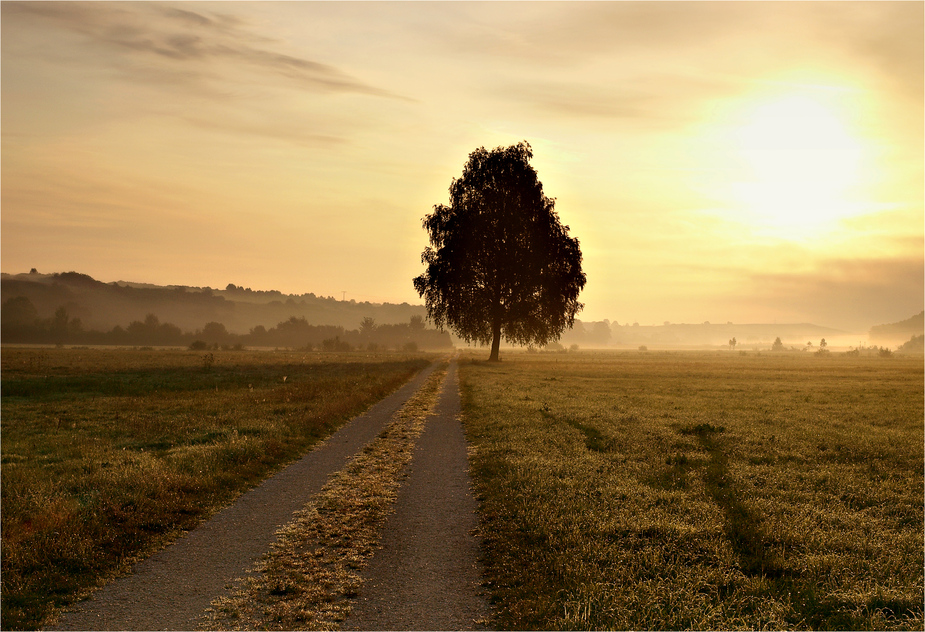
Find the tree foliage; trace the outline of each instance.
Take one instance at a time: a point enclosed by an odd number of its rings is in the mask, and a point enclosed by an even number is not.
[[[554,199],[545,196],[536,172],[529,163],[533,151],[527,142],[505,148],[499,147],[490,151],[482,147],[471,153],[460,178],[451,182],[449,205],[438,204],[422,221],[431,245],[421,254],[426,271],[414,279],[414,287],[425,300],[430,319],[439,327],[449,326],[467,341],[492,344],[491,359],[496,360],[501,337],[514,344],[545,344],[558,338],[565,328],[573,325],[577,313],[583,306],[577,299],[586,279],[581,267],[582,257],[577,239],[568,236],[569,227],[562,225],[554,208]]]

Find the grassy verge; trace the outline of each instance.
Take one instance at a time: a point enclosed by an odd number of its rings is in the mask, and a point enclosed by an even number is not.
[[[923,629],[923,368],[921,359],[820,357],[702,353],[612,354],[566,356],[512,355],[499,365],[463,361],[460,368],[467,434],[473,444],[472,467],[482,507],[482,530],[498,628],[567,629]]]
[[[52,613],[210,514],[332,432],[335,428],[402,384],[431,360],[422,356],[309,354],[290,352],[214,352],[76,349],[3,349],[2,362],[2,602],[0,625],[3,629],[37,628]]]
[[[391,512],[401,479],[411,458],[416,440],[423,428],[425,418],[435,405],[446,373],[445,369],[434,372],[418,393],[408,401],[378,438],[331,479],[293,521],[282,529],[272,549],[258,565],[258,574],[248,577],[235,595],[218,600],[208,612],[200,629],[333,630],[350,612],[349,600],[357,595],[361,584],[360,572],[374,552],[387,516]]]

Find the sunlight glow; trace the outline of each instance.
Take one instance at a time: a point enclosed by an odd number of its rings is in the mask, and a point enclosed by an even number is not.
[[[744,125],[735,132],[736,149],[745,170],[744,179],[731,185],[734,197],[751,216],[747,219],[758,231],[792,239],[811,239],[813,232],[830,227],[838,221],[865,212],[855,195],[862,159],[862,145],[849,132],[836,111],[810,96],[794,95],[765,103],[755,108]]]

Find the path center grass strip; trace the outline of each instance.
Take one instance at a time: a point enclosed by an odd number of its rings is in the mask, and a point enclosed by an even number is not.
[[[480,503],[486,570],[498,629],[923,629],[923,366],[921,357],[864,358],[696,352],[555,354],[509,354],[503,363],[460,361],[464,422],[470,444],[472,474]]]
[[[393,392],[434,359],[422,354],[344,354],[278,351],[224,351],[207,354],[178,350],[82,349],[2,349],[2,514],[2,592],[0,629],[40,629],[57,607],[65,606],[205,518],[336,430],[341,424]]]
[[[341,471],[334,475],[321,491],[282,529],[272,549],[256,568],[256,574],[241,581],[241,586],[232,596],[215,600],[200,629],[228,629],[327,630],[336,628],[350,611],[349,599],[357,595],[361,583],[360,572],[374,552],[387,516],[391,511],[404,473],[411,460],[415,443],[436,403],[446,375],[446,365],[435,371],[417,393],[405,404],[385,430]]]

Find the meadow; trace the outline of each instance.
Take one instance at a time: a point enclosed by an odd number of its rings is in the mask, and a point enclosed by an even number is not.
[[[499,364],[464,358],[460,365],[465,425],[471,445],[471,466],[481,507],[487,580],[499,629],[923,629],[923,357],[852,357],[842,354],[725,352],[635,352],[546,354],[508,353]]]
[[[224,506],[242,492],[309,449],[343,423],[400,386],[434,358],[421,354],[345,354],[284,351],[237,351],[195,352],[185,350],[56,348],[37,349],[4,347],[2,355],[2,464],[0,468],[2,499],[2,629],[36,629],[54,612]]]

